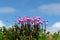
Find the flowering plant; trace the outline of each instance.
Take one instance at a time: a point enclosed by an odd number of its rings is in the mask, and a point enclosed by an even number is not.
[[[22,32],[21,31],[22,34],[20,35],[23,35],[31,37],[32,35],[32,37],[37,39],[38,40],[39,36],[41,30],[39,29],[41,29],[40,26],[41,25],[44,23],[46,24],[47,23],[42,21],[40,16],[36,16],[35,18],[31,18],[27,16],[26,16],[22,18],[19,18],[18,23],[19,24],[21,24],[21,28]],[[34,29],[31,29],[32,28]],[[43,29],[43,28],[42,27],[42,29]]]

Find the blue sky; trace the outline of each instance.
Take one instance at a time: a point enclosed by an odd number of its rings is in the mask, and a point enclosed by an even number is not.
[[[46,29],[50,29],[51,29],[53,25],[54,26],[60,24],[60,4],[60,0],[0,0],[0,18],[1,24],[6,25],[8,26],[13,24],[18,18],[17,17],[21,16],[19,17],[24,17],[26,15],[30,17],[41,16],[41,18],[44,22],[44,20],[48,20],[48,23],[49,21],[48,27],[51,27]],[[58,26],[60,29],[60,25]],[[56,30],[58,29],[53,29]],[[18,16],[16,17],[14,16]],[[7,21],[8,19],[8,23]],[[56,28],[55,26],[54,28]],[[50,31],[51,30],[49,30],[49,31]]]

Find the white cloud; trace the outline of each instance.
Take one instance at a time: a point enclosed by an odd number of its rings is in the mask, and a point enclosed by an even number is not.
[[[56,22],[58,23],[56,23],[51,27],[60,27],[60,22]]]
[[[50,31],[51,33],[58,32],[60,29],[60,22],[56,22],[56,23],[52,25],[52,26],[47,28],[47,31]]]
[[[4,25],[3,21],[0,20],[0,27],[5,26],[5,23]]]
[[[12,13],[16,12],[16,9],[11,7],[0,7],[0,13]]]
[[[1,19],[0,22],[0,27],[1,27],[5,26],[8,30],[8,28],[12,27],[12,25],[8,25],[8,26],[5,24],[4,23]]]
[[[31,11],[36,12],[41,12],[47,14],[45,13],[49,14],[58,15],[60,15],[60,3],[53,3],[49,4],[45,4],[41,5],[36,9]]]

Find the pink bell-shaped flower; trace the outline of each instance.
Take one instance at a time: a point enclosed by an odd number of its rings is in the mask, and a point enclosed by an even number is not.
[[[33,19],[36,21],[40,21],[40,16],[37,16]]]
[[[32,23],[32,26],[34,26],[34,23]]]
[[[32,20],[27,16],[25,16],[24,19],[24,21],[29,22]]]
[[[24,21],[23,18],[19,21],[23,22]]]
[[[38,20],[37,24],[43,24],[43,22],[39,21]]]
[[[27,19],[23,18],[24,22],[27,22]]]
[[[40,16],[36,16],[35,18],[40,19]]]
[[[35,21],[32,17],[31,19],[31,23],[34,23]]]
[[[21,21],[20,17],[18,20],[18,24],[20,24],[20,19]]]
[[[30,18],[27,18],[27,21],[30,21]]]
[[[18,24],[20,24],[20,21],[18,21]]]
[[[23,22],[23,18],[22,18],[18,20],[18,24],[22,23]]]
[[[28,16],[24,16],[25,19],[30,18]]]

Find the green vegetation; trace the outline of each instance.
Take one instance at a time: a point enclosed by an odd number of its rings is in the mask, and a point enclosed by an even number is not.
[[[42,22],[39,16],[38,16],[34,18],[33,19],[28,17],[28,16],[23,17],[25,18],[20,18],[18,21],[18,25],[17,23],[13,25],[11,26],[13,27],[7,28],[4,26],[1,28],[0,29],[0,40],[60,40],[60,31],[57,33],[52,34],[49,32],[46,33],[46,26],[48,23],[47,22],[49,21],[46,21]],[[45,26],[43,30],[43,23]],[[20,26],[20,24],[21,24],[21,25]],[[41,25],[42,25],[42,26],[41,27]]]
[[[31,27],[29,24],[25,24],[25,26],[22,25],[20,28],[16,23],[14,26],[11,27],[11,28],[6,28],[6,27],[3,27],[3,32],[2,29],[0,30],[0,40],[60,40],[60,35],[59,32],[58,33],[55,33],[53,35],[52,34],[50,34],[50,32],[46,33],[41,32],[41,28],[37,28],[41,26],[35,25],[34,27]],[[30,26],[30,27],[27,27],[27,26]],[[22,26],[23,26],[23,27]]]

